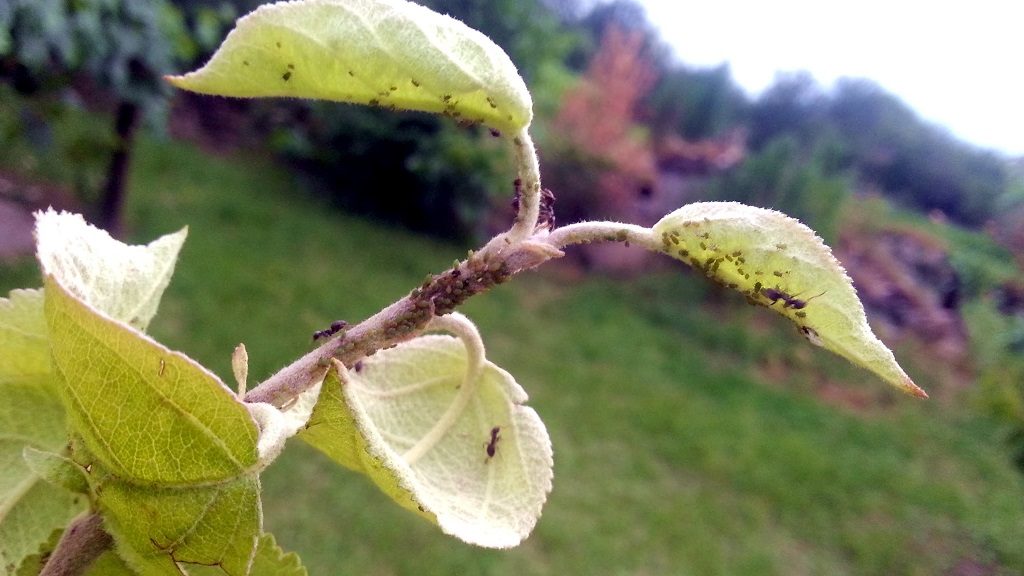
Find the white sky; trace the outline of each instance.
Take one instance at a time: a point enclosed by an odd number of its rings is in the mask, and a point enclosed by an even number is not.
[[[1015,155],[1024,155],[1024,3],[1019,0],[992,0],[952,1],[868,0],[840,2],[824,0],[698,0],[640,0],[665,41],[675,47],[678,59],[691,66],[713,66],[728,60],[734,79],[753,96],[770,85],[777,71],[806,70],[827,87],[842,76],[868,77],[895,94],[926,119],[948,128],[953,134],[969,142]]]

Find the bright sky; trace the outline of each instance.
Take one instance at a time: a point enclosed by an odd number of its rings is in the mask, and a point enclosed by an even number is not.
[[[1024,155],[1024,3],[1017,0],[986,0],[958,1],[862,0],[858,2],[830,2],[826,0],[703,0],[695,3],[682,0],[639,0],[647,9],[648,19],[659,27],[663,39],[675,48],[678,59],[691,66],[713,66],[728,60],[734,79],[753,96],[770,85],[777,71],[807,70],[826,87],[842,76],[867,77],[894,93],[926,119],[948,128],[953,134],[969,142],[1015,155]]]

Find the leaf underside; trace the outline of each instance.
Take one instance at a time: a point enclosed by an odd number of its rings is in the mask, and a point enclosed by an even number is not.
[[[552,463],[550,441],[537,413],[521,404],[526,401],[526,394],[509,374],[488,361],[471,394],[463,390],[468,367],[466,349],[460,340],[448,336],[432,335],[417,338],[363,360],[359,369],[325,379],[320,402],[301,437],[340,463],[367,475],[394,500],[436,522],[447,533],[475,545],[498,548],[516,546],[532,531],[551,487]],[[457,414],[448,427],[439,429],[450,410]],[[497,441],[491,431],[498,427]]]
[[[264,5],[241,19],[208,63],[197,71],[167,78],[176,87],[202,93],[238,97],[295,97],[338,101],[444,114],[465,122],[482,124],[515,133],[529,125],[532,117],[532,103],[528,90],[508,56],[486,36],[456,20],[403,0],[307,0]]]

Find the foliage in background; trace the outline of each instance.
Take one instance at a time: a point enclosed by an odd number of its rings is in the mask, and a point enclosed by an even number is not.
[[[228,10],[200,9],[191,14],[198,34],[193,38],[181,12],[167,1],[107,0],[68,2],[61,0],[11,0],[0,5],[0,82],[32,100],[20,100],[5,128],[5,140],[12,143],[11,132],[31,134],[36,156],[65,154],[76,158],[74,185],[79,199],[92,206],[99,223],[116,234],[120,232],[126,181],[134,138],[140,122],[147,117],[154,126],[163,126],[170,90],[161,77],[173,71],[178,63],[193,61],[233,14]],[[111,113],[113,129],[85,131],[66,149],[55,148],[51,132],[67,121],[68,109],[81,106]]]
[[[388,112],[378,109],[322,103],[291,102],[285,103],[255,104],[270,132],[271,148],[304,169],[316,182],[315,187],[343,208],[445,238],[466,240],[483,236],[487,214],[493,211],[497,198],[505,198],[512,190],[512,176],[505,156],[496,157],[488,130],[464,130],[432,115]],[[550,108],[565,81],[562,61],[579,40],[575,33],[561,27],[553,12],[538,0],[466,0],[423,2],[426,6],[458,19],[488,35],[509,54],[537,97],[539,114]]]
[[[779,136],[788,134],[796,138],[804,149],[814,149],[822,135],[840,144],[839,165],[851,170],[861,186],[875,187],[904,205],[923,211],[939,210],[955,222],[978,227],[994,216],[998,198],[1009,190],[1008,163],[996,154],[960,142],[943,130],[922,120],[906,104],[868,80],[840,80],[832,93],[826,93],[807,75],[799,74],[782,78],[751,106],[749,126],[751,146],[757,151]]]
[[[714,181],[709,194],[714,199],[748,202],[754,205],[773,208],[795,216],[804,222],[814,222],[818,233],[828,242],[834,242],[837,237],[838,217],[850,192],[849,176],[829,168],[829,149],[824,147],[809,153],[800,149],[799,143],[793,136],[783,135],[771,140],[760,150],[748,156],[742,164]]]
[[[598,51],[594,54],[584,75],[564,94],[558,113],[552,120],[545,144],[545,182],[557,192],[558,214],[566,223],[588,219],[616,219],[638,221],[630,211],[631,204],[642,190],[650,191],[656,180],[656,164],[650,139],[643,128],[635,121],[637,108],[656,80],[655,71],[645,47],[645,38],[641,33],[612,23],[605,28]]]

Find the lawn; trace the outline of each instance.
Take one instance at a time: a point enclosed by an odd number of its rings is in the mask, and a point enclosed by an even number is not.
[[[286,548],[299,552],[312,574],[780,574],[982,574],[1024,573],[1024,477],[1011,465],[997,428],[963,402],[921,401],[889,392],[882,382],[807,345],[783,320],[720,293],[679,268],[669,267],[629,283],[600,278],[570,283],[557,274],[529,274],[472,301],[463,310],[480,324],[491,359],[515,375],[549,428],[555,451],[555,486],[534,535],[516,550],[491,552],[466,546],[391,503],[364,479],[338,467],[297,440],[263,476],[265,525]],[[249,348],[251,378],[262,379],[310,347],[310,334],[337,319],[358,321],[407,292],[428,273],[442,270],[466,250],[339,213],[311,196],[287,172],[261,156],[214,157],[183,144],[145,140],[135,157],[128,211],[133,241],[145,241],[188,224],[190,236],[151,332],[158,340],[189,354],[228,380],[230,351],[240,341]],[[6,291],[31,279],[25,265],[0,270],[0,288]],[[857,403],[821,394],[827,388],[870,401]],[[908,368],[925,389],[929,383],[910,361]]]

